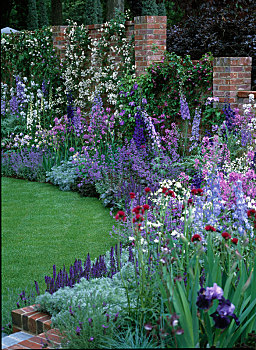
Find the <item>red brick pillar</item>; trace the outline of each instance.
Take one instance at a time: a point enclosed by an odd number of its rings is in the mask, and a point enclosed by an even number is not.
[[[53,45],[58,54],[62,60],[65,56],[66,46],[66,41],[65,37],[64,32],[67,27],[68,26],[53,26],[52,29],[52,31]]]
[[[218,97],[220,103],[229,102],[232,108],[238,107],[238,91],[251,90],[251,81],[252,57],[218,57],[214,58],[213,67],[213,97]]]
[[[135,60],[136,74],[138,75],[145,74],[146,69],[149,65],[155,61],[161,61],[163,54],[166,49],[166,30],[167,16],[140,16],[134,18],[134,24],[135,46]]]

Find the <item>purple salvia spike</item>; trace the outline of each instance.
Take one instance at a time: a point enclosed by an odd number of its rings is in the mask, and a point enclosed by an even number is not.
[[[34,281],[37,295],[40,295],[39,287],[37,281]]]
[[[56,275],[56,265],[53,265],[53,278],[55,281]]]

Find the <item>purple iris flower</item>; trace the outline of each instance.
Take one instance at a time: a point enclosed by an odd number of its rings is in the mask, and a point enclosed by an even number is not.
[[[203,309],[207,309],[209,308],[211,304],[211,300],[206,298],[205,295],[205,290],[206,292],[205,288],[201,288],[198,293],[197,301],[196,304],[198,308]]]
[[[218,328],[223,329],[227,327],[230,323],[231,321],[229,317],[232,317],[235,321],[238,326],[240,325],[240,322],[234,312],[235,307],[229,300],[222,297],[222,298],[216,310],[213,314],[209,315],[214,318],[213,319],[215,323],[215,327]]]
[[[219,287],[215,282],[213,286],[214,287],[207,287],[205,292],[205,296],[206,298],[211,300],[216,299],[221,300],[222,297],[224,292],[223,291],[221,287]]]

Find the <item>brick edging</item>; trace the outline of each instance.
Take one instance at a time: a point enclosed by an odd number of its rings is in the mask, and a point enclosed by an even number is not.
[[[23,330],[30,333],[35,334],[40,334],[47,331],[51,329],[51,317],[49,314],[41,312],[36,310],[36,304],[29,306],[19,309],[14,310],[11,312],[13,328],[13,332],[15,332]]]
[[[36,306],[41,306],[38,304],[33,305],[14,310],[11,312],[13,328],[13,333],[23,331],[36,335],[28,340],[25,340],[17,344],[15,348],[37,349],[39,345],[42,345],[42,343],[47,343],[47,339],[54,345],[60,345],[63,337],[60,333],[58,329],[51,328],[52,320],[51,322],[51,317],[49,314],[37,311]],[[14,349],[13,347],[9,347],[5,349]],[[48,343],[48,348],[50,349],[49,344]]]

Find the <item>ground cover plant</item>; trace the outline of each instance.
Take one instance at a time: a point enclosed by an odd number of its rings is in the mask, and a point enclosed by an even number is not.
[[[63,348],[81,348],[156,347],[167,348],[208,347],[231,348],[243,343],[253,343],[256,329],[256,276],[255,272],[256,194],[256,116],[253,96],[243,110],[232,110],[227,102],[224,106],[207,94],[211,93],[211,55],[205,55],[198,63],[193,63],[189,56],[166,55],[158,66],[152,65],[144,76],[137,78],[125,69],[121,75],[99,76],[92,67],[89,78],[81,60],[75,69],[76,55],[75,48],[71,46],[62,74],[66,108],[44,125],[35,117],[19,119],[18,132],[6,131],[2,146],[2,174],[57,184],[62,192],[53,191],[66,195],[65,191],[77,191],[83,196],[97,196],[103,205],[110,208],[110,217],[116,224],[108,231],[116,244],[95,256],[77,255],[74,245],[70,265],[59,266],[57,260],[52,258],[52,272],[44,271],[44,277],[36,278],[33,298],[39,310],[50,312],[53,323],[64,335]],[[71,25],[67,31],[74,42],[80,38],[84,46],[88,39],[82,28]],[[74,90],[75,82],[71,80],[73,70],[82,72],[82,90]],[[2,112],[6,127],[13,116],[9,107]],[[82,234],[70,217],[68,223],[77,235]],[[92,93],[87,101],[84,97],[92,81]],[[121,21],[113,23],[113,28],[123,29]],[[93,231],[91,236],[95,244],[100,240]],[[12,95],[7,93],[6,105],[10,106]],[[102,63],[102,56],[94,55],[96,62]],[[90,216],[97,218],[98,212],[94,210]]]

